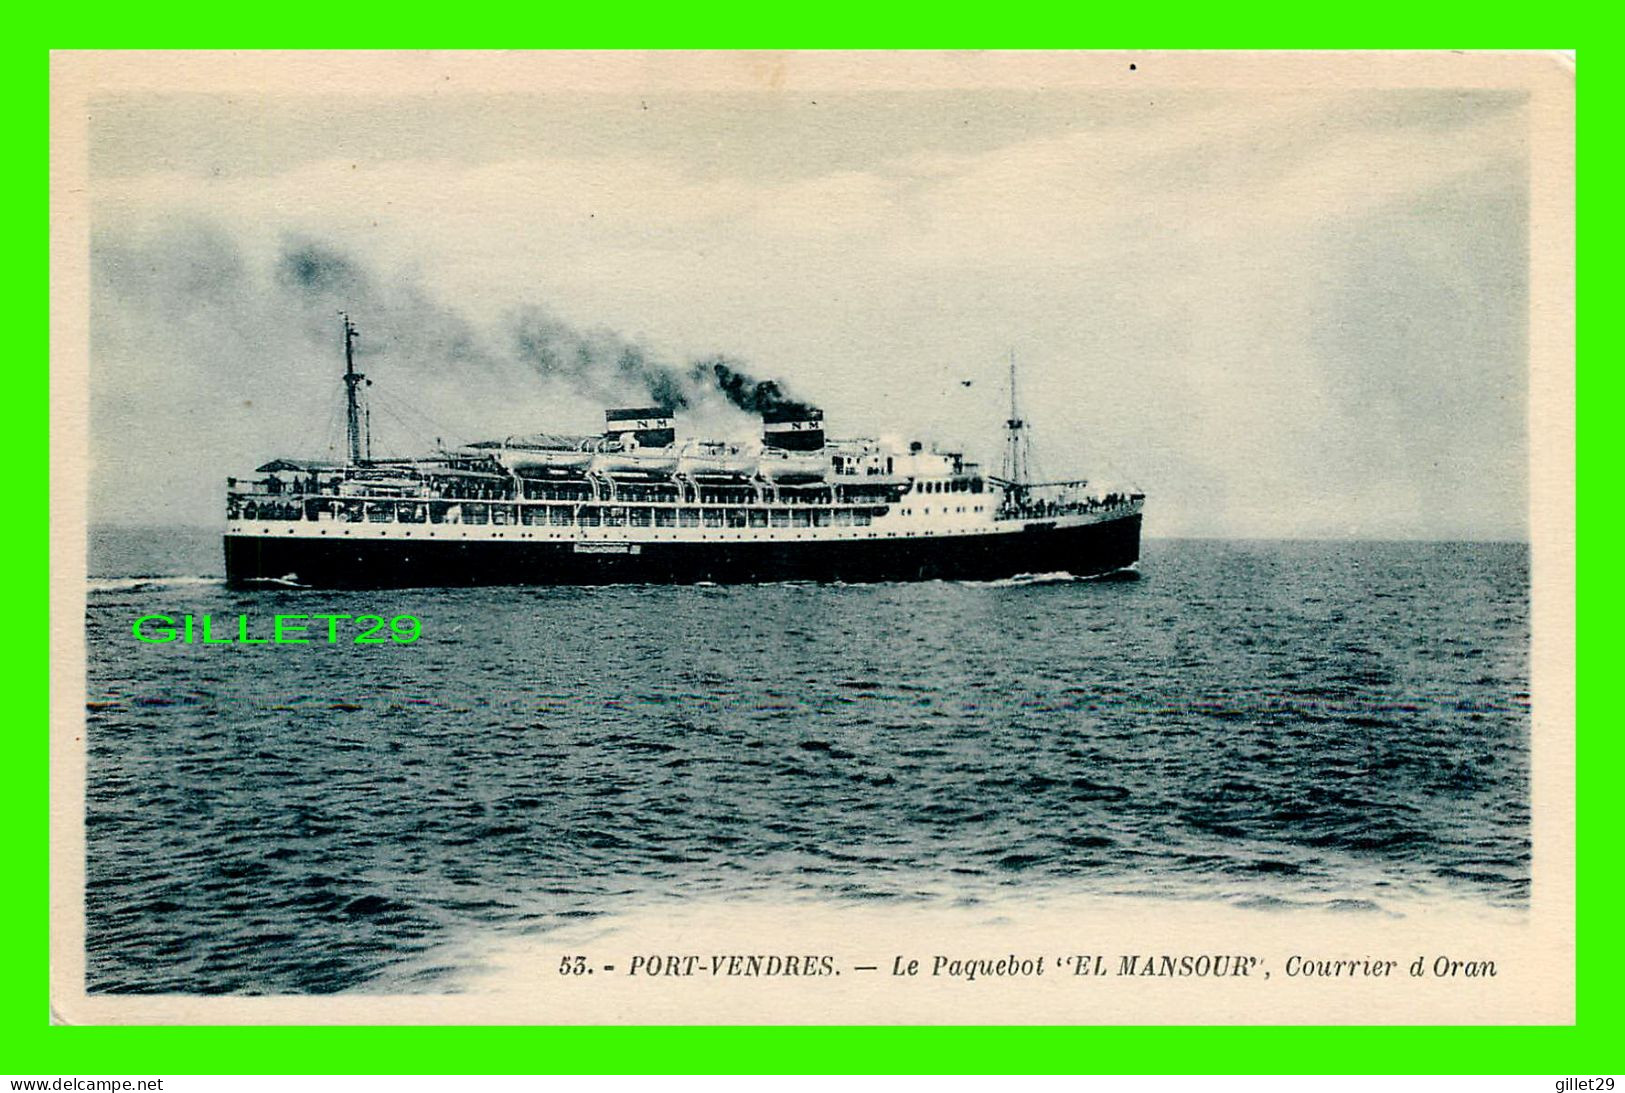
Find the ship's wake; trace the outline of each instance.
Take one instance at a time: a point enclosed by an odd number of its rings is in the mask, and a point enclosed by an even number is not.
[[[258,577],[245,579],[243,583],[250,586],[298,589],[305,589],[311,587],[300,582],[297,574],[290,573],[281,577]]]
[[[133,576],[135,577],[97,578],[87,578],[87,590],[91,593],[120,593],[136,591],[147,591],[177,588],[222,586],[225,582],[224,576]]]
[[[1013,577],[982,581],[963,581],[958,583],[980,587],[1001,588],[1076,583],[1098,581],[1133,580],[1138,578],[1138,572],[1132,568],[1105,574],[1081,576],[1065,571],[1019,574]]]

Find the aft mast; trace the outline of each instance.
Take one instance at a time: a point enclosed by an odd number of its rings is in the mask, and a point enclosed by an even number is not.
[[[1016,363],[1014,351],[1010,351],[1009,362],[1010,411],[1006,422],[1007,436],[1002,471],[1003,478],[1013,486],[1025,485],[1032,474],[1030,436],[1027,424],[1021,416],[1018,408]]]
[[[355,370],[353,356],[353,345],[359,334],[347,313],[340,312],[343,323],[346,370],[344,376],[346,387],[346,417],[348,462],[352,467],[362,464],[362,431],[360,402],[358,388],[366,377]]]

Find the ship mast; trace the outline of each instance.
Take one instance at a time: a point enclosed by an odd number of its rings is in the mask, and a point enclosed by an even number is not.
[[[1017,379],[1015,355],[1012,348],[1009,358],[1010,412],[1006,422],[1007,438],[1002,471],[1007,482],[1016,485],[1024,484],[1031,473],[1030,435],[1026,423],[1019,413],[1017,395]]]
[[[346,416],[348,461],[353,467],[362,463],[362,434],[358,387],[366,378],[354,369],[353,348],[358,332],[347,313],[341,312],[344,334],[346,370],[344,376],[346,387]]]

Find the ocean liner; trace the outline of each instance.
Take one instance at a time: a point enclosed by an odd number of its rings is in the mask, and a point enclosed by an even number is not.
[[[478,442],[413,459],[374,459],[354,356],[355,326],[343,317],[347,457],[342,462],[277,459],[227,483],[225,557],[228,582],[359,588],[507,584],[986,580],[1045,573],[1098,576],[1132,571],[1138,560],[1143,492],[1094,488],[1088,480],[1031,481],[1030,429],[1017,410],[1013,357],[1002,473],[986,473],[959,453],[925,446],[827,438],[822,411],[788,400],[762,409],[760,441],[746,444],[679,437],[675,411],[662,405],[608,410],[601,436],[528,435]]]

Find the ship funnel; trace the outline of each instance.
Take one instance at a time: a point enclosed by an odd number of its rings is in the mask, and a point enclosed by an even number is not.
[[[769,409],[762,413],[764,446],[794,451],[816,451],[824,448],[825,440],[822,410],[810,407],[794,406]]]
[[[674,445],[676,437],[672,410],[664,407],[608,409],[605,413],[606,421],[605,438],[613,440],[620,440],[628,447],[666,448]]]

